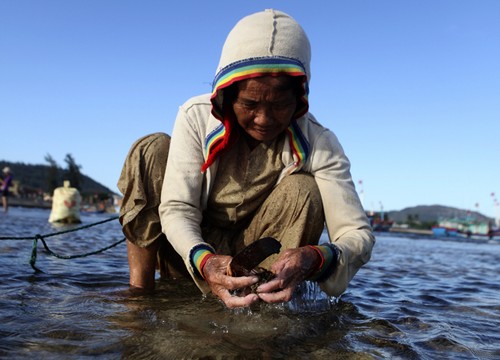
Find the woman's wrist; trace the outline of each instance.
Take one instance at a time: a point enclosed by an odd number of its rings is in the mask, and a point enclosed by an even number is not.
[[[212,247],[205,243],[202,243],[197,245],[191,250],[190,255],[190,262],[197,276],[203,279],[205,279],[203,272],[203,268],[204,268],[209,258],[215,255],[215,251]]]
[[[333,273],[337,265],[338,260],[340,252],[336,246],[332,244],[326,244],[322,245],[307,245],[313,249],[321,260],[316,264],[319,264],[315,267],[313,272],[309,275],[308,280],[316,281],[320,282],[325,280],[329,276]]]

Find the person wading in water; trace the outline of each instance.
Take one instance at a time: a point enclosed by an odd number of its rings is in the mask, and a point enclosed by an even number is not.
[[[227,36],[213,83],[212,93],[193,97],[180,107],[171,137],[162,133],[150,134],[132,144],[117,185],[124,196],[119,218],[126,236],[130,271],[130,284],[133,289],[152,290],[155,284],[155,267],[159,266],[162,277],[191,277],[203,293],[212,293],[223,301],[227,307],[247,307],[259,301],[272,303],[289,301],[298,285],[305,280],[317,280],[323,291],[332,296],[341,296],[358,269],[369,261],[375,240],[351,178],[349,161],[334,133],[325,127],[309,112],[310,43],[302,27],[291,16],[276,10],[264,10],[241,19]],[[282,246],[280,252],[267,258],[260,266],[274,273],[274,278],[250,291],[233,291],[250,287],[260,281],[256,275],[232,276],[228,270],[233,257],[249,245],[264,237],[276,238]],[[318,244],[326,223],[328,242]]]

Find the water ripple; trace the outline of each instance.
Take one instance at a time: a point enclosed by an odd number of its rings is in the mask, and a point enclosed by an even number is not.
[[[73,260],[64,260],[51,257],[39,246],[37,264],[45,273],[34,273],[28,263],[32,242],[3,241],[0,245],[0,309],[0,358],[28,358],[75,359],[99,357],[109,359],[221,358],[368,359],[433,359],[437,358],[470,359],[500,358],[500,305],[498,298],[500,287],[496,274],[500,273],[500,246],[496,243],[449,242],[430,239],[378,236],[371,262],[357,274],[346,293],[339,299],[329,298],[314,285],[304,284],[299,296],[290,303],[274,305],[263,304],[244,310],[227,310],[219,300],[211,296],[203,296],[191,281],[158,281],[156,293],[149,295],[132,294],[128,290],[128,269],[125,245],[121,245],[102,254]],[[109,244],[122,236],[118,222],[80,232],[50,238],[48,246],[63,254],[76,254],[92,251]],[[0,235],[21,236],[50,233],[59,230],[47,223],[48,212],[34,209],[13,209],[8,216],[0,218]],[[87,223],[103,219],[93,217],[84,219]]]

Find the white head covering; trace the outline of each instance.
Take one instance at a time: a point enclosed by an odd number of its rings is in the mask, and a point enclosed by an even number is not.
[[[219,64],[217,69],[216,76],[225,68],[233,64],[250,59],[267,58],[279,57],[297,60],[303,67],[308,78],[310,78],[311,47],[306,34],[302,27],[289,15],[283,12],[271,9],[265,9],[267,10],[246,16],[237,23],[228,35],[222,50]]]
[[[234,83],[245,79],[267,75],[281,75],[300,76],[304,78],[304,106],[301,110],[302,114],[307,112],[308,102],[307,104],[308,84],[311,76],[310,71],[311,49],[308,38],[301,26],[290,16],[283,12],[271,9],[249,15],[240,20],[229,33],[224,44],[213,84],[212,99],[213,108],[212,112],[215,117],[223,120],[223,89]]]
[[[211,98],[213,116],[221,121],[221,126],[215,129],[205,140],[205,162],[202,167],[202,173],[214,162],[216,157],[232,145],[236,138],[232,130],[234,121],[229,112],[225,111],[224,96],[224,90],[236,82],[256,77],[285,75],[300,78],[302,82],[302,89],[293,119],[299,118],[308,112],[308,82],[310,78],[310,68],[311,50],[309,41],[302,27],[289,15],[280,11],[269,9],[245,17],[236,24],[227,37],[223,47],[219,64],[215,76]],[[291,127],[289,133],[295,138],[296,131]],[[290,127],[295,126],[293,121]],[[298,139],[290,139],[296,142]]]

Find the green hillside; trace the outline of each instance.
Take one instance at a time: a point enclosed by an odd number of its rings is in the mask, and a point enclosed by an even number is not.
[[[47,165],[35,165],[16,162],[11,162],[0,160],[0,170],[7,166],[10,168],[14,176],[14,183],[20,196],[30,194],[46,193],[51,195],[54,187],[63,186],[63,181],[69,178],[68,170],[58,167],[54,168]],[[83,197],[93,196],[97,196],[101,198],[105,198],[112,197],[115,193],[106,187],[84,174],[80,174],[79,179],[79,190]]]
[[[397,211],[388,211],[387,214],[390,219],[396,222],[402,223],[412,219],[417,221],[430,223],[439,221],[440,219],[453,218],[473,218],[479,221],[493,221],[493,219],[478,212],[439,205],[419,205],[421,206],[410,207]]]

